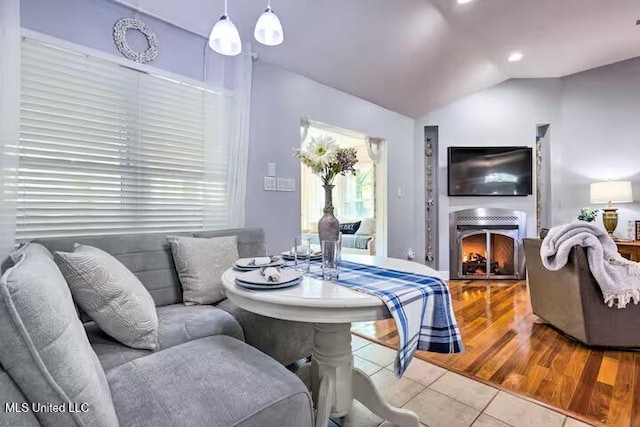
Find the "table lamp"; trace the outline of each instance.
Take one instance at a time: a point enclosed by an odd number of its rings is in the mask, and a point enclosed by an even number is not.
[[[632,189],[631,182],[627,181],[608,181],[604,182],[592,183],[590,187],[590,200],[592,204],[608,204],[603,210],[602,216],[604,227],[612,238],[618,223],[618,215],[617,208],[612,207],[612,203],[628,203],[633,202]]]

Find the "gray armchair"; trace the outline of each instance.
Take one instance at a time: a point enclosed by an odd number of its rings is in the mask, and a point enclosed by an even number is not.
[[[557,329],[583,343],[590,346],[631,347],[640,347],[640,306],[630,305],[623,309],[611,308],[604,304],[602,292],[590,271],[585,249],[577,246],[572,249],[567,265],[559,271],[548,271],[542,264],[540,253],[541,239],[524,239],[528,283],[533,313]]]

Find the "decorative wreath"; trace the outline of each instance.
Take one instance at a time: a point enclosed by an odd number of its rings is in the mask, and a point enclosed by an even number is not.
[[[136,17],[134,18],[123,18],[117,21],[114,26],[114,41],[120,53],[129,59],[139,63],[146,63],[155,59],[158,54],[158,41],[155,33],[148,25],[140,20]],[[128,44],[126,38],[126,34],[129,29],[140,31],[147,38],[148,48],[143,52],[135,52]]]

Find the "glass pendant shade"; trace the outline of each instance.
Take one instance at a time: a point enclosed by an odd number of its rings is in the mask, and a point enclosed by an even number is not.
[[[235,25],[230,21],[225,13],[215,25],[210,33],[209,42],[209,46],[217,53],[228,56],[235,56],[241,53],[242,45],[239,33]]]
[[[255,27],[254,34],[255,39],[262,44],[269,46],[275,46],[281,44],[284,39],[283,29],[280,20],[269,6],[258,20]]]

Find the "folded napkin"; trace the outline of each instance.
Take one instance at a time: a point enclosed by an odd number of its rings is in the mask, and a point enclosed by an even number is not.
[[[309,248],[301,245],[300,245],[296,247],[292,247],[290,250],[290,255],[292,255],[292,256],[297,252],[298,255],[307,255],[309,250],[311,250]]]
[[[268,282],[278,283],[281,279],[281,275],[280,272],[277,268],[271,267],[264,269],[263,275]]]
[[[250,262],[249,265],[261,266],[271,264],[272,261],[270,257],[257,257],[253,259],[253,263]]]

